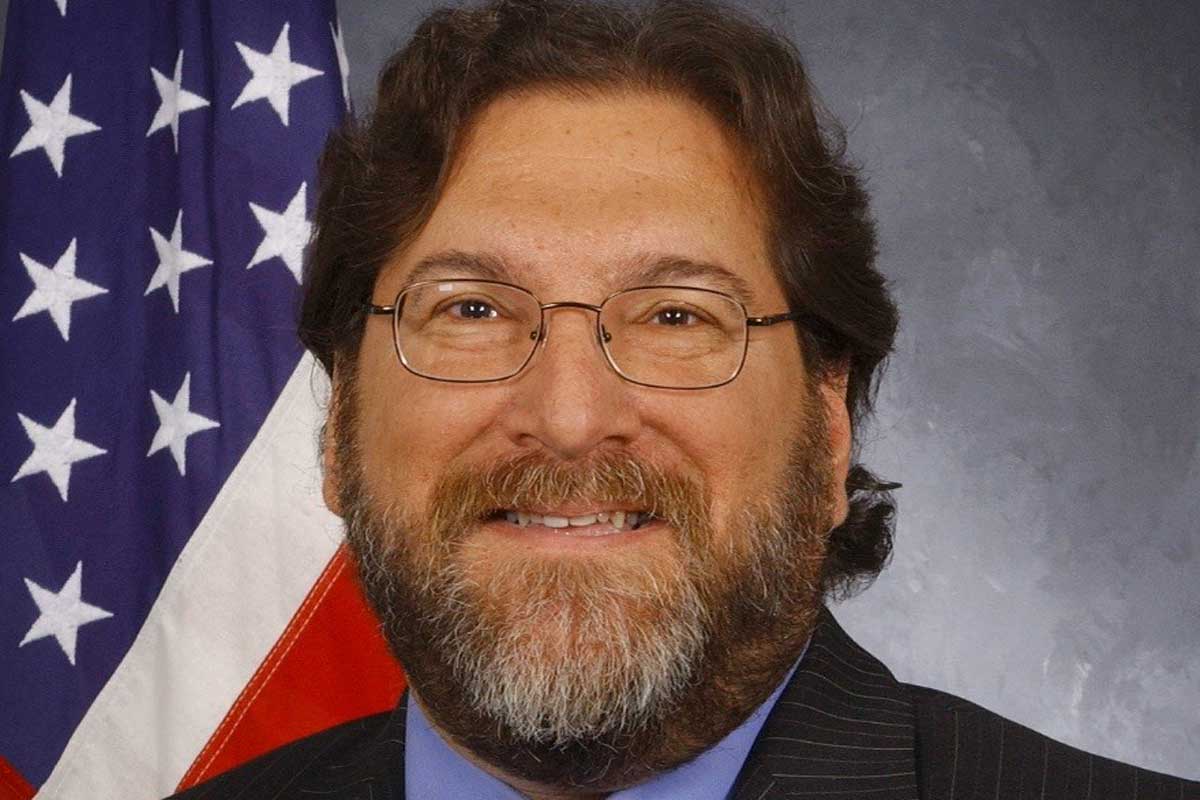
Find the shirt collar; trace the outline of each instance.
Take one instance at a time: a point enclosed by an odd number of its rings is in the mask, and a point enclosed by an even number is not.
[[[416,702],[409,698],[406,715],[405,780],[407,797],[425,800],[522,800],[522,795],[498,779],[487,773],[453,750],[430,725]],[[695,800],[725,800],[729,793],[763,725],[808,647],[808,643],[784,679],[768,698],[738,727],[716,744],[689,762],[640,784],[610,795],[609,800],[646,800],[665,797],[685,797]]]

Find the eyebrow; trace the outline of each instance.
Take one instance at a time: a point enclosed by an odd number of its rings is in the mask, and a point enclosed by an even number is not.
[[[682,280],[697,280],[710,285],[703,288],[715,288],[732,296],[746,306],[754,305],[755,292],[746,280],[720,264],[672,255],[658,255],[639,259],[633,266],[633,271],[630,276],[636,285],[667,284]]]
[[[432,254],[421,259],[408,274],[406,284],[426,280],[460,277],[470,277],[509,282],[513,282],[512,277],[503,260],[493,255],[453,250],[449,250]]]
[[[713,288],[731,295],[747,307],[754,305],[755,293],[746,280],[720,264],[677,255],[650,254],[638,257],[624,266],[613,269],[613,274],[621,277],[622,288],[650,285],[670,284],[677,281],[699,281],[709,285],[701,288]],[[493,254],[448,250],[432,254],[421,259],[408,274],[406,283],[456,277],[468,277],[512,283],[517,283],[504,259]]]

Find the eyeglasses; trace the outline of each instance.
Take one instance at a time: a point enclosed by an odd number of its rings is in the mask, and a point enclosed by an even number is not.
[[[621,377],[640,386],[675,389],[704,389],[724,385],[738,377],[747,356],[749,326],[768,326],[805,317],[800,311],[751,318],[740,301],[720,291],[684,286],[645,286],[613,292],[599,305],[576,302],[542,303],[535,295],[519,286],[492,280],[450,279],[413,282],[401,290],[392,305],[366,304],[367,313],[392,317],[394,346],[402,366],[419,377],[448,382],[477,383],[501,381],[519,374],[532,360],[540,343],[547,339],[546,310],[572,308],[596,312],[596,336],[609,365]]]

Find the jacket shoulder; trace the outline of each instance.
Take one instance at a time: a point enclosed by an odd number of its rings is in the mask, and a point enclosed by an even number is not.
[[[1200,783],[1187,781],[1097,756],[1054,740],[965,699],[938,690],[908,685],[916,713],[916,747],[922,797],[968,798],[981,797],[1076,799],[1118,797],[1134,800],[1200,800]]]
[[[384,712],[344,723],[274,749],[244,764],[173,796],[168,800],[262,800],[295,796],[314,791],[329,793],[330,775],[339,773],[344,787],[353,782],[363,768],[364,755],[379,749],[381,734],[387,726],[393,712]],[[331,796],[340,797],[358,796],[352,791],[337,791],[335,786]],[[402,761],[403,737],[392,745],[398,745]]]

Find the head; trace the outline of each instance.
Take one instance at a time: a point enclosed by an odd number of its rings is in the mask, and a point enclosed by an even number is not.
[[[870,474],[854,462],[855,432],[869,410],[876,370],[890,348],[897,317],[877,271],[865,196],[789,45],[747,20],[706,3],[666,2],[634,8],[530,0],[434,13],[385,69],[374,114],[337,132],[326,150],[301,333],[333,378],[334,396],[326,433],[326,498],[343,517],[365,586],[426,713],[453,741],[508,776],[542,785],[618,788],[689,758],[727,733],[770,693],[802,648],[822,601],[874,576],[890,551],[890,503]],[[573,301],[595,305],[623,288],[666,283],[733,293],[753,316],[800,311],[804,322],[750,329],[742,373],[728,385],[696,390],[653,388],[628,382],[607,365],[592,312],[572,307],[553,309],[527,368],[503,381],[472,384],[433,381],[405,370],[398,361],[387,319],[364,314],[367,303],[388,304],[416,278],[500,278],[532,291],[542,302]],[[526,513],[584,521],[598,513],[609,520],[566,530],[522,522]],[[612,534],[620,512],[638,513],[643,524]]]

